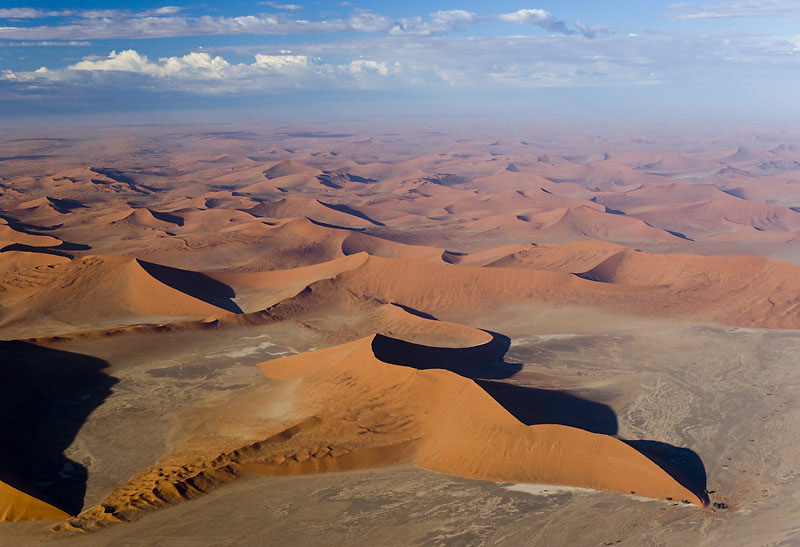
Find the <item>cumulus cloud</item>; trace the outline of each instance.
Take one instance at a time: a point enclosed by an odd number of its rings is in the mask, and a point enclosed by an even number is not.
[[[695,3],[687,2],[675,3],[668,6],[670,18],[684,20],[694,20],[751,17],[787,17],[793,19],[800,17],[800,4],[795,0],[733,0],[724,2],[702,3]]]
[[[0,73],[0,80],[22,84],[26,83],[40,90],[43,86],[60,84],[102,86],[118,86],[125,89],[136,87],[158,90],[177,90],[206,95],[259,93],[298,88],[330,87],[347,88],[377,87],[390,73],[389,62],[369,59],[355,59],[341,63],[324,63],[315,57],[284,50],[273,53],[255,53],[251,63],[232,63],[222,57],[203,52],[192,52],[185,55],[153,59],[135,50],[113,51],[106,56],[91,56],[61,69],[42,67],[34,71],[18,72],[7,70]]]
[[[118,53],[113,51],[105,58],[84,60],[69,66],[66,71],[105,72],[112,71],[133,73],[146,75],[154,77],[198,77],[208,79],[217,79],[224,78],[232,66],[220,56],[212,57],[208,53],[200,52],[192,52],[181,57],[172,57],[162,58],[155,62],[149,60],[147,56],[141,54],[134,50],[126,50]]]
[[[303,55],[294,55],[287,51],[277,55],[269,54],[255,54],[256,61],[255,65],[264,68],[280,71],[295,68],[305,68],[311,65],[312,60],[309,56]]]
[[[519,24],[533,24],[549,31],[567,35],[572,34],[572,31],[567,26],[566,22],[557,19],[548,11],[541,9],[521,9],[515,12],[501,14],[496,17],[502,21]]]

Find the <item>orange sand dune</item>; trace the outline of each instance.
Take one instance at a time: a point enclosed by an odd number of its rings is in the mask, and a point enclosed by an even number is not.
[[[314,176],[299,173],[269,179],[260,181],[241,188],[238,191],[242,193],[257,195],[278,195],[289,190],[307,190],[311,191],[320,188],[321,184],[318,179]]]
[[[677,173],[718,167],[718,163],[712,159],[697,158],[667,150],[661,151],[629,151],[616,151],[605,155],[605,159],[609,159],[627,166],[647,172],[668,173]]]
[[[770,231],[759,230],[752,226],[747,226],[739,230],[705,238],[704,241],[715,242],[731,242],[735,243],[748,242],[771,242],[792,243],[800,241],[800,230],[794,230],[786,232]]]
[[[320,170],[315,168],[293,160],[283,160],[275,163],[269,167],[264,171],[264,175],[269,179],[273,179],[290,175],[303,175],[316,176],[322,174]]]
[[[726,205],[731,205],[727,203],[737,199],[714,187],[675,183],[654,187],[642,187],[628,192],[608,194],[596,197],[596,201],[611,208],[624,210],[628,212],[637,208],[656,205],[664,206],[668,204],[691,203],[716,200],[724,200]]]
[[[632,189],[639,185],[661,185],[670,180],[662,176],[648,174],[625,166],[610,160],[606,160],[588,164],[563,164],[550,166],[545,164],[537,174],[555,182],[574,182],[586,187],[593,187],[610,190],[618,190],[626,188]]]
[[[19,217],[31,221],[35,221],[40,223],[55,224],[62,222],[69,217],[70,213],[74,209],[81,208],[82,204],[77,201],[67,201],[45,196],[40,198],[25,201],[18,204],[11,210]]]
[[[14,522],[40,520],[58,520],[70,517],[67,513],[49,504],[0,481],[0,522]]]
[[[214,278],[236,289],[236,300],[245,312],[249,312],[261,310],[273,305],[287,298],[294,296],[308,285],[319,280],[334,277],[342,272],[361,265],[367,258],[367,254],[362,252],[333,260],[328,262],[286,270],[277,270],[251,273],[211,274]]]
[[[175,231],[195,233],[199,232],[218,231],[223,228],[233,224],[244,223],[253,221],[253,216],[238,210],[224,209],[212,209],[182,208],[176,210],[170,211],[170,214],[181,219],[184,222],[180,228],[172,227]]]
[[[283,219],[288,218],[306,217],[319,222],[338,226],[358,228],[377,224],[362,213],[350,208],[346,208],[326,203],[313,199],[298,197],[291,197],[275,201],[265,202],[245,211],[250,214],[257,217],[279,218]]]
[[[446,207],[447,211],[454,214],[463,212],[484,211],[489,211],[495,214],[529,211],[543,211],[555,209],[580,207],[584,206],[601,211],[605,210],[604,206],[585,200],[557,195],[541,189],[537,189],[529,192],[515,191],[505,191],[476,199],[474,195],[470,199],[458,201]]]
[[[510,240],[524,238],[551,242],[572,241],[578,239],[606,239],[614,241],[651,241],[676,242],[679,238],[661,229],[651,226],[637,218],[607,213],[585,206],[562,208],[529,214],[517,215],[505,214],[487,217],[467,223],[463,227],[471,232],[477,232],[498,239],[504,238]]]
[[[708,233],[714,234],[737,230],[744,226],[751,226],[760,230],[785,231],[800,228],[800,214],[786,207],[756,203],[738,199],[724,199],[679,206],[657,206],[650,210],[637,212],[632,215],[653,225],[691,234],[697,233],[701,234]]]
[[[144,317],[173,317],[200,318],[213,314],[225,313],[222,309],[175,289],[156,279],[137,260],[112,256],[87,256],[80,259],[13,272],[0,281],[4,289],[0,294],[0,323],[8,333],[12,325],[19,329],[35,324],[44,324],[67,331],[80,326],[98,326],[112,324],[126,324],[137,321]]]
[[[35,247],[48,247],[60,245],[63,242],[59,239],[51,236],[32,234],[12,228],[4,219],[0,218],[0,249],[13,244],[20,244]]]
[[[567,182],[557,183],[532,173],[505,170],[503,172],[487,176],[475,178],[459,187],[466,189],[473,189],[485,192],[515,191],[519,190],[528,191],[542,189],[561,195],[573,197],[586,197],[589,193],[585,188],[578,184]]]
[[[719,162],[725,164],[737,164],[761,161],[773,159],[777,157],[774,153],[764,150],[758,150],[740,146],[736,151],[719,159]]]
[[[416,441],[411,458],[419,466],[440,472],[487,480],[569,485],[641,495],[653,498],[687,500],[700,506],[704,502],[654,463],[626,444],[614,438],[560,425],[523,425],[474,382],[449,371],[433,369],[419,370],[409,367],[392,365],[379,359],[373,349],[385,339],[378,336],[361,339],[347,344],[267,362],[260,365],[263,372],[273,378],[303,378],[297,394],[305,413],[335,414],[345,419],[355,417],[364,428],[371,423],[383,423],[376,431],[397,445],[397,435]]]
[[[122,211],[104,216],[96,220],[101,221],[108,221],[120,227],[139,227],[152,228],[160,230],[174,230],[177,226],[177,222],[173,219],[172,221],[168,220],[171,216],[155,212],[145,208],[137,208]]]
[[[427,176],[427,173],[415,167],[405,165],[401,162],[396,164],[386,163],[373,163],[361,164],[351,161],[346,161],[330,170],[333,172],[344,174],[354,175],[362,178],[374,180],[397,179],[408,179],[423,178]]]
[[[521,243],[492,248],[472,253],[461,253],[449,251],[445,251],[442,255],[442,260],[447,263],[452,264],[460,264],[474,266],[483,266],[512,255],[519,252],[524,252],[536,246],[535,244]]]
[[[54,265],[62,263],[69,262],[70,259],[66,257],[47,253],[16,251],[5,251],[0,254],[0,276],[9,276],[3,278],[8,279],[12,275],[34,268]]]
[[[116,172],[116,170],[96,167],[83,167],[60,171],[54,175],[38,178],[26,188],[38,192],[45,192],[48,196],[71,199],[82,201],[99,201],[107,197],[111,194],[132,195],[149,195],[154,192],[147,187],[138,184],[127,177]]]
[[[118,486],[99,504],[53,528],[56,537],[96,531],[111,524],[134,520],[160,507],[196,497],[243,474],[296,475],[411,464],[439,472],[484,480],[553,484],[583,487],[704,505],[708,497],[692,492],[696,485],[684,485],[651,460],[619,439],[567,426],[551,424],[525,426],[474,381],[444,368],[462,366],[490,366],[508,348],[501,338],[466,327],[418,318],[410,322],[424,334],[429,331],[440,344],[427,346],[381,335],[370,336],[341,345],[261,363],[260,370],[270,378],[293,381],[284,385],[293,392],[292,421],[279,423],[255,414],[265,403],[263,391],[257,389],[242,398],[209,409],[210,431],[223,424],[216,435],[203,428],[203,438],[192,438],[153,467],[143,470]],[[387,309],[390,323],[406,312]],[[420,331],[406,333],[407,337],[418,340]],[[239,435],[231,436],[232,425]],[[391,364],[399,359],[406,365]]]
[[[708,257],[651,255],[633,251],[623,251],[623,256],[631,256],[643,270],[635,276],[607,277],[600,275],[605,269],[587,271],[586,279],[564,272],[442,265],[419,260],[370,257],[361,265],[329,279],[316,282],[295,298],[280,304],[297,313],[307,305],[318,306],[321,302],[334,303],[346,293],[348,299],[356,298],[401,304],[417,310],[454,317],[480,306],[509,304],[524,301],[561,305],[579,304],[618,312],[685,318],[751,327],[800,328],[800,266],[780,261],[755,257]],[[600,263],[613,264],[618,253]]]
[[[728,176],[718,176],[710,177],[715,184],[726,192],[737,197],[751,201],[778,205],[793,206],[800,202],[800,172],[794,170],[793,172],[761,177],[749,176],[745,174],[735,174]]]
[[[581,273],[590,269],[610,256],[629,248],[615,243],[596,241],[576,241],[571,243],[532,245],[522,248],[484,264],[489,267],[522,268],[545,270],[555,270],[570,273]]]
[[[237,226],[221,230],[217,237],[227,243],[221,250],[215,245],[214,250],[218,255],[232,249],[237,254],[242,251],[236,250],[237,245],[243,247],[250,255],[250,261],[255,262],[256,255],[264,250],[263,260],[259,260],[262,269],[285,269],[318,264],[364,251],[377,256],[418,258],[440,260],[442,250],[437,248],[403,244],[351,230],[318,225],[304,217],[279,221],[273,227],[260,223]],[[192,245],[195,238],[187,238]]]

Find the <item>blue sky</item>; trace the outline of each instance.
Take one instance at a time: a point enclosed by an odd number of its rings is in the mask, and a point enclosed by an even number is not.
[[[800,0],[731,0],[668,2],[622,0],[608,1],[477,2],[468,0],[387,2],[278,0],[255,2],[0,2],[0,114],[6,121],[21,117],[46,121],[71,116],[109,120],[131,118],[141,120],[310,118],[420,116],[528,119],[649,120],[699,119],[761,120],[800,115]]]

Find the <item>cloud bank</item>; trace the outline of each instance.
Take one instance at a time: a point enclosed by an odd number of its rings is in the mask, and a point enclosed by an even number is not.
[[[64,18],[64,22],[51,25],[16,25],[0,26],[0,38],[24,40],[84,40],[118,38],[136,39],[187,36],[232,35],[262,35],[339,33],[350,32],[397,35],[426,36],[457,32],[486,21],[499,21],[512,24],[536,26],[549,32],[565,35],[581,35],[590,39],[598,35],[599,26],[587,32],[588,27],[578,22],[574,28],[544,9],[522,9],[515,12],[483,15],[460,9],[436,11],[425,17],[420,16],[396,19],[367,10],[356,10],[346,18],[324,19],[314,21],[292,17],[284,13],[263,13],[231,17],[206,15],[192,16],[182,14],[182,8],[167,6],[161,8],[137,12],[121,10],[48,11],[32,8],[0,9],[0,19],[17,19]],[[266,2],[269,7],[291,12],[302,9],[301,5]]]
[[[732,1],[705,3],[693,3],[685,2],[670,4],[668,8],[670,17],[679,20],[691,20],[766,17],[785,17],[795,20],[800,17],[800,3],[796,0],[734,0]]]

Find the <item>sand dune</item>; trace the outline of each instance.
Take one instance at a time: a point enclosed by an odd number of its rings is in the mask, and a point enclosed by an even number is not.
[[[305,175],[316,176],[322,173],[320,170],[293,160],[284,160],[275,163],[264,171],[264,175],[269,179],[274,179],[291,175]]]
[[[409,439],[417,439],[412,460],[420,466],[446,473],[490,480],[574,485],[661,498],[687,499],[696,504],[704,503],[647,458],[619,440],[564,426],[551,425],[525,426],[520,423],[471,380],[445,370],[421,370],[391,365],[375,357],[374,348],[381,338],[367,338],[344,345],[268,362],[260,366],[266,375],[277,378],[304,378],[299,390],[307,407],[316,404],[319,411],[336,412],[342,416],[359,415],[363,424],[371,419],[383,423],[380,434],[390,434],[402,431]],[[398,425],[385,421],[390,408],[392,413],[408,416]]]
[[[661,185],[668,180],[661,176],[644,173],[610,160],[606,160],[592,163],[576,164],[563,164],[544,168],[539,174],[555,182],[574,182],[586,187],[596,188],[602,190],[613,190],[618,187],[633,189],[640,185]]]
[[[0,302],[3,307],[0,323],[5,333],[12,333],[12,326],[18,331],[38,322],[47,324],[48,328],[68,331],[80,326],[98,326],[130,323],[144,317],[192,317],[199,318],[218,313],[224,313],[223,309],[188,295],[157,280],[135,260],[110,256],[89,256],[67,262],[39,266],[19,272],[2,280],[3,291],[0,295]]]
[[[652,210],[636,212],[634,216],[654,225],[696,236],[722,233],[735,230],[745,226],[751,226],[759,230],[784,231],[800,228],[800,214],[786,207],[749,202],[742,200],[726,200],[697,203],[675,207],[660,207]]]
[[[52,236],[33,234],[18,230],[10,226],[4,219],[0,218],[0,249],[10,245],[19,244],[37,247],[48,247],[61,245],[62,241]]]
[[[572,243],[538,245],[518,250],[493,260],[484,265],[492,267],[502,267],[525,268],[541,270],[555,270],[570,273],[581,273],[590,269],[610,256],[628,248],[618,244],[596,241],[577,241]]]
[[[159,507],[195,498],[243,474],[295,475],[360,469],[410,463],[435,471],[486,480],[571,485],[703,505],[707,502],[703,494],[697,495],[645,456],[619,439],[566,426],[548,424],[524,426],[473,380],[445,369],[474,354],[477,364],[502,354],[504,346],[480,331],[454,330],[445,325],[436,327],[447,340],[473,343],[456,348],[424,346],[378,335],[337,346],[261,363],[263,374],[279,380],[302,380],[294,392],[293,425],[272,426],[272,435],[241,440],[221,453],[189,443],[185,450],[191,450],[196,458],[181,467],[170,464],[181,452],[165,457],[159,465],[142,471],[116,489],[98,505],[54,528],[55,536],[94,531],[118,522],[134,520]],[[389,348],[394,358],[401,347],[411,355],[429,353],[442,361],[430,363],[438,368],[393,365],[379,358]],[[418,319],[434,325],[438,322]]]
[[[638,208],[656,205],[691,203],[718,200],[734,200],[735,198],[716,188],[709,186],[702,186],[674,183],[655,187],[643,187],[627,192],[610,194],[596,197],[596,201],[611,208],[623,210],[627,212],[634,211]]]
[[[289,218],[306,217],[316,221],[337,226],[357,228],[379,224],[357,210],[347,206],[326,203],[321,201],[298,197],[291,197],[269,202],[265,202],[244,211],[254,216],[285,219]]]
[[[366,300],[377,299],[448,317],[455,317],[474,306],[499,305],[523,301],[562,305],[578,304],[632,314],[705,319],[741,326],[777,328],[797,328],[800,324],[800,310],[798,266],[780,261],[751,257],[740,258],[663,256],[624,251],[606,259],[581,278],[564,272],[440,265],[418,260],[370,257],[361,265],[329,279],[314,283],[293,302],[281,303],[296,311],[305,308],[304,301],[308,299],[309,305],[318,306],[320,302],[337,302],[338,295],[345,294]],[[620,256],[633,257],[644,270],[635,277],[606,277],[600,275],[601,264],[614,265]],[[672,267],[661,272],[667,263]]]
[[[0,522],[13,522],[43,520],[60,520],[69,517],[67,513],[51,505],[2,482],[0,482]]]
[[[551,242],[563,242],[581,239],[603,239],[621,242],[652,241],[668,242],[677,241],[677,237],[661,229],[651,226],[637,218],[603,212],[591,207],[581,206],[576,207],[560,208],[535,213],[515,215],[505,214],[480,219],[467,223],[464,228],[472,232],[479,232],[497,239],[517,239],[521,238]]]
[[[607,154],[603,159],[611,159],[616,162],[647,172],[666,173],[680,173],[713,167],[717,163],[703,158],[698,158],[668,150],[651,152],[637,151],[620,151]]]

